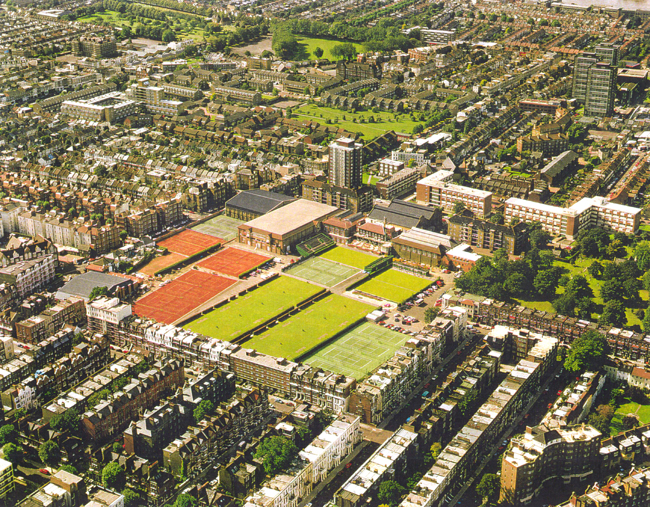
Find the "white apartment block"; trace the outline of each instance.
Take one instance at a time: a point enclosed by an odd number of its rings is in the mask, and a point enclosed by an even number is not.
[[[244,507],[297,507],[301,502],[312,490],[314,485],[320,483],[352,450],[355,445],[361,441],[363,437],[359,428],[360,418],[347,414],[342,414],[301,452],[293,467],[285,473],[277,475],[268,481],[254,494],[246,498]]]
[[[105,323],[110,323],[116,325],[120,323],[124,319],[132,315],[132,309],[130,304],[121,303],[119,298],[111,298],[101,297],[87,304],[86,307],[87,317],[97,319]]]
[[[16,263],[0,269],[0,280],[16,284],[19,297],[24,298],[50,283],[54,278],[57,265],[57,257],[53,254],[49,254],[39,258],[22,261]]]
[[[505,203],[505,220],[508,224],[514,217],[526,222],[540,222],[544,230],[556,236],[562,235],[571,240],[583,229],[597,227],[627,234],[634,234],[638,231],[642,209],[610,202],[601,196],[592,198],[585,198],[568,208],[533,202],[517,198],[510,198]]]
[[[4,498],[10,493],[14,490],[14,480],[13,467],[12,463],[3,459],[0,459],[0,498]]]
[[[417,203],[422,204],[436,206],[448,211],[453,210],[456,203],[461,203],[478,217],[483,218],[491,213],[492,197],[491,192],[476,189],[451,183],[453,172],[451,171],[441,170],[417,182],[416,193]]]
[[[382,177],[386,177],[391,176],[396,173],[403,169],[405,165],[404,162],[386,158],[383,159],[378,162],[378,176]]]

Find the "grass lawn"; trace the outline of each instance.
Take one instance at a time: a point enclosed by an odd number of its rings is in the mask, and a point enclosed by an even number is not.
[[[304,355],[347,327],[362,319],[376,307],[337,295],[330,295],[278,324],[261,334],[252,338],[242,345],[247,348],[253,348],[263,353],[292,360]]]
[[[408,114],[397,114],[389,112],[382,112],[374,113],[371,111],[361,111],[353,113],[330,107],[311,104],[307,104],[293,111],[298,118],[304,118],[317,121],[322,124],[328,119],[340,127],[352,132],[358,132],[365,138],[370,139],[374,138],[384,133],[388,130],[407,133],[412,133],[413,128],[420,123],[412,120]],[[371,116],[375,119],[375,123],[360,123],[361,118],[366,120]]]
[[[82,22],[86,22],[96,24],[100,24],[113,26],[118,27],[126,26],[130,26],[129,22],[124,15],[116,11],[107,10],[107,11],[100,13],[96,13],[93,15],[81,17],[76,20]]]
[[[185,326],[186,329],[208,336],[225,340],[229,340],[282,312],[293,307],[302,301],[317,293],[322,288],[288,277],[282,276],[270,282],[194,320]]]
[[[360,291],[368,293],[396,303],[402,303],[414,295],[431,285],[431,280],[426,279],[398,271],[393,269],[389,269],[374,276],[355,288]]]
[[[358,380],[364,378],[378,366],[391,357],[399,347],[404,344],[409,336],[369,323],[364,323],[314,353],[303,359],[305,363],[337,373],[350,376]]]
[[[290,268],[287,273],[302,279],[320,284],[328,287],[332,287],[355,275],[360,272],[358,269],[318,257],[312,257]]]
[[[326,58],[333,61],[336,59],[331,55],[331,50],[334,46],[348,42],[348,41],[332,39],[311,38],[307,37],[299,37],[297,39],[299,44],[303,46],[308,58],[311,59],[316,59],[316,56],[313,54],[315,49],[319,46],[324,52],[322,58]],[[358,53],[363,53],[364,51],[363,45],[354,43]]]
[[[625,416],[629,414],[636,414],[639,418],[640,424],[644,425],[645,424],[650,423],[650,403],[643,405],[630,401],[627,403],[623,404],[617,409],[610,426],[610,434],[615,435],[623,431],[622,421]]]
[[[374,186],[375,184],[381,180],[381,178],[376,176],[372,176],[368,173],[364,173],[363,176],[363,183],[369,185]]]
[[[377,257],[352,249],[341,247],[335,247],[323,253],[320,257],[326,259],[360,269],[364,269],[368,265],[377,259]]]
[[[593,300],[596,305],[604,306],[604,302],[600,296],[600,288],[604,282],[594,278],[588,273],[587,269],[596,259],[587,259],[581,258],[573,264],[559,260],[554,261],[554,265],[562,268],[571,276],[581,275],[585,277],[594,294]],[[544,301],[524,300],[518,299],[518,303],[524,306],[542,311],[555,312],[555,311],[550,301]],[[635,309],[626,308],[627,323],[627,327],[636,326],[641,326],[641,321],[634,313]],[[640,296],[643,301],[648,301],[649,295],[647,291],[641,289]],[[562,294],[564,289],[560,287],[557,292],[558,295]],[[592,319],[597,319],[596,314],[592,314]]]
[[[96,13],[92,15],[79,18],[77,21],[118,27],[128,26],[132,27],[136,21],[131,22],[122,14],[116,11],[107,10],[101,13]],[[177,27],[172,28],[176,36],[177,40],[189,39],[200,40],[207,34],[203,29],[197,26],[193,30],[188,23],[186,29],[180,29]],[[147,7],[163,11],[178,12],[160,7],[147,5]],[[145,17],[143,24],[151,25],[155,21]],[[195,16],[200,20],[200,16],[190,13],[185,13]],[[137,36],[133,35],[134,39]]]

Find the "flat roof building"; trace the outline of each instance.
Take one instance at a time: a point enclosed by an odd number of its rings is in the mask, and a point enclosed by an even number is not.
[[[303,199],[299,199],[283,207],[239,226],[239,242],[274,253],[288,253],[299,243],[320,231],[322,221],[339,212],[338,208]]]

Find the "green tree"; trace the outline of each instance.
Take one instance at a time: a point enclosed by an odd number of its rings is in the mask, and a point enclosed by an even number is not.
[[[135,507],[143,504],[142,500],[139,494],[133,490],[128,488],[126,488],[121,492],[124,497],[124,507]]]
[[[94,300],[94,299],[99,297],[104,296],[107,294],[108,290],[106,286],[95,286],[91,291],[89,297],[90,301]]]
[[[643,330],[647,333],[650,333],[650,307],[645,310],[644,317],[642,321],[642,326]]]
[[[533,280],[533,286],[536,292],[544,299],[551,299],[555,296],[557,287],[558,287],[562,272],[560,267],[553,267],[552,268],[539,271]]]
[[[454,203],[453,209],[453,213],[456,214],[460,213],[466,208],[464,203],[460,202],[462,201],[458,201]]]
[[[323,56],[324,52],[322,48],[318,47],[316,47],[313,52],[313,55],[318,59],[319,59]]]
[[[645,272],[650,270],[650,241],[645,240],[637,243],[634,249],[634,258],[640,270]]]
[[[623,297],[624,292],[622,283],[620,279],[616,278],[613,278],[604,282],[600,289],[600,295],[604,302],[615,301],[620,301]]]
[[[348,43],[339,44],[335,45],[330,51],[331,55],[335,58],[340,60],[341,59],[349,61],[357,57],[357,51],[355,46],[351,43],[347,42]]]
[[[80,417],[78,413],[75,409],[69,409],[62,415],[55,415],[50,421],[50,427],[56,431],[62,432],[64,431],[68,431],[72,433],[79,431]]]
[[[427,324],[431,323],[437,316],[439,312],[439,308],[435,307],[431,308],[427,308],[424,313],[424,322]]]
[[[293,442],[284,437],[278,436],[271,436],[261,442],[255,454],[255,457],[263,460],[263,465],[265,470],[268,475],[274,475],[286,469],[299,451]]]
[[[112,451],[117,454],[121,454],[123,450],[123,449],[122,445],[118,442],[114,442],[112,446]]]
[[[484,474],[479,483],[476,487],[476,492],[478,496],[484,499],[494,499],[499,491],[500,489],[500,477],[495,474],[486,473],[488,474]]]
[[[440,442],[435,442],[430,448],[430,452],[432,457],[434,461],[438,459],[439,456],[442,451],[442,446]]]
[[[622,302],[614,300],[610,300],[605,305],[599,322],[604,325],[610,325],[616,327],[624,327],[627,321],[625,307]]]
[[[601,334],[596,331],[591,330],[586,332],[581,336],[574,340],[565,360],[564,365],[567,371],[575,373],[586,371],[598,371],[604,362],[609,352],[609,347],[606,338]]]
[[[58,469],[61,471],[65,471],[72,474],[77,475],[78,475],[78,470],[74,466],[67,464],[62,466]]]
[[[7,424],[0,427],[0,445],[4,445],[7,443],[14,442],[16,438],[16,433],[13,425]]]
[[[111,462],[104,467],[102,471],[102,482],[105,487],[121,491],[124,487],[126,480],[126,475],[124,470],[117,462]]]
[[[59,447],[57,443],[51,440],[49,440],[40,445],[38,452],[39,457],[46,465],[54,467],[57,466],[61,459],[61,452]]]
[[[501,213],[494,213],[490,216],[489,220],[493,223],[499,225],[503,225],[504,223],[504,215]]]
[[[198,407],[194,409],[193,414],[194,419],[196,423],[204,419],[206,415],[209,415],[213,413],[215,409],[214,404],[208,400],[204,400],[199,403]]]
[[[381,483],[379,487],[377,498],[380,503],[393,507],[399,504],[403,495],[407,492],[406,488],[397,482],[395,481],[389,480]]]
[[[180,494],[175,502],[173,507],[197,507],[198,502],[195,498],[190,495],[186,494]]]
[[[21,461],[23,454],[23,448],[13,443],[6,443],[2,448],[2,452],[5,459],[15,465]]]
[[[477,399],[477,395],[475,390],[471,390],[467,395],[462,398],[458,404],[459,411],[463,416],[467,416],[472,410],[475,403]]]
[[[162,41],[166,43],[172,42],[176,40],[176,37],[173,31],[169,29],[168,29],[163,32],[162,39]]]

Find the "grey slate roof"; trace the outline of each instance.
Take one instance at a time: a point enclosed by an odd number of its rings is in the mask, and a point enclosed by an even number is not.
[[[259,215],[262,215],[296,200],[295,198],[281,194],[258,189],[241,192],[227,201],[226,208],[234,208]]]

